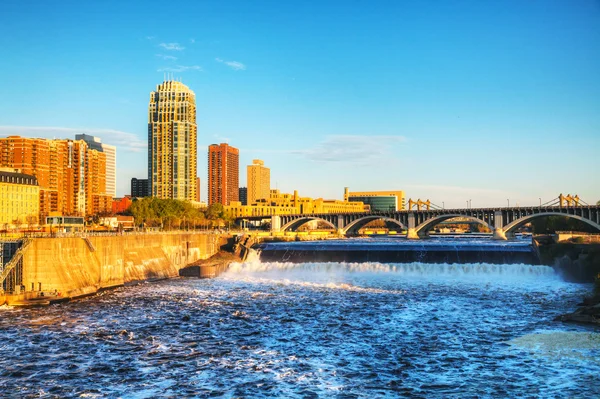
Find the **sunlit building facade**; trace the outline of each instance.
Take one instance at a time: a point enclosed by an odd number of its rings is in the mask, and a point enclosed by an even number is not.
[[[39,204],[40,220],[51,213],[55,212],[63,215],[82,216],[99,214],[111,211],[111,195],[106,193],[106,158],[105,153],[90,149],[83,140],[57,139],[27,138],[16,136],[10,136],[5,138],[0,138],[0,167],[19,169],[22,173],[35,176],[39,186]]]
[[[173,199],[197,201],[197,134],[195,93],[181,82],[169,80],[162,83],[150,95],[148,122],[148,176],[151,196],[167,199]]]
[[[219,203],[223,205],[228,205],[232,202],[239,202],[239,150],[225,143],[220,144],[213,144],[209,146],[208,153],[208,205]]]
[[[32,175],[20,173],[19,169],[0,168],[0,228],[4,230],[10,228],[26,226],[30,227],[38,224],[39,218],[39,186],[37,178]]]
[[[253,204],[245,205],[238,201],[229,203],[231,204],[224,209],[233,217],[286,215],[305,214],[347,213],[360,213],[369,211],[369,207],[360,202],[353,202],[338,200],[328,200],[321,198],[314,199],[309,197],[300,197],[295,190],[293,194],[285,193],[281,193],[278,189],[270,190],[269,199],[264,200],[260,200]]]
[[[105,174],[106,178],[105,181],[106,193],[116,198],[116,147],[108,144],[102,143],[101,139],[97,137],[85,134],[77,134],[75,137],[76,140],[81,140],[85,141],[89,149],[104,153],[106,158],[105,165]]]
[[[399,190],[397,191],[374,191],[350,192],[348,187],[345,187],[344,192],[344,200],[352,202],[361,202],[370,206],[372,211],[396,211],[405,209],[405,199],[404,192]]]
[[[262,199],[268,199],[270,195],[270,169],[264,166],[264,162],[258,159],[254,159],[251,165],[247,165],[247,204],[251,205]]]

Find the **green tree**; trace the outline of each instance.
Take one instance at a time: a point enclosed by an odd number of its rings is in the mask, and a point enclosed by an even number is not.
[[[207,219],[214,220],[222,218],[224,213],[224,208],[222,204],[218,203],[212,203],[207,209],[205,215]]]

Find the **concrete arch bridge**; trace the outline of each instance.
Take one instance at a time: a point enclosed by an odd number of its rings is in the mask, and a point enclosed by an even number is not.
[[[279,215],[271,216],[271,232],[290,231],[295,231],[304,224],[316,220],[328,225],[340,234],[349,235],[355,234],[364,226],[374,220],[381,220],[399,225],[399,229],[407,230],[407,238],[415,239],[426,237],[430,229],[441,222],[457,217],[465,218],[486,225],[493,233],[495,239],[503,240],[513,237],[515,232],[518,228],[536,218],[548,216],[564,216],[576,219],[588,224],[600,232],[600,206],[544,206],[493,208],[439,209],[359,213]],[[241,217],[236,222],[264,219],[264,217]]]

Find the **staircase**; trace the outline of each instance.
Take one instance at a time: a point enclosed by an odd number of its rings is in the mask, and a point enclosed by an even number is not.
[[[27,247],[33,242],[33,238],[24,238],[21,245],[14,254],[10,261],[5,265],[0,276],[0,290],[3,285],[10,272],[16,267],[18,263],[21,259]]]

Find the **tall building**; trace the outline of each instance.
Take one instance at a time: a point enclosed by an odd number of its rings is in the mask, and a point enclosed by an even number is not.
[[[131,197],[135,198],[142,197],[150,197],[150,188],[148,179],[143,179],[131,178]]]
[[[100,138],[85,134],[77,134],[75,137],[76,140],[81,140],[85,141],[89,148],[104,153],[106,158],[105,172],[106,178],[106,193],[116,198],[116,147],[114,146],[102,143]]]
[[[270,194],[270,169],[264,166],[264,162],[262,160],[254,159],[252,165],[247,165],[247,202],[249,205],[253,204],[262,199],[268,199]]]
[[[57,212],[63,215],[78,216],[101,214],[110,211],[112,195],[106,194],[105,172],[106,168],[106,154],[89,148],[83,140],[27,138],[16,136],[11,136],[4,138],[0,138],[0,167],[19,169],[24,174],[36,176],[40,188],[39,199],[40,220],[52,212]]]
[[[148,178],[150,182],[151,196],[167,199],[196,200],[197,156],[197,133],[195,95],[187,86],[177,81],[166,81],[156,86],[156,91],[150,93],[148,121]]]
[[[243,205],[248,205],[248,191],[247,187],[240,187],[239,190],[239,202]]]
[[[197,202],[201,202],[201,186],[200,184],[201,182],[199,177],[197,177],[196,182],[196,189],[197,191],[196,196],[196,200]]]
[[[348,187],[345,187],[344,192],[344,201],[357,202],[361,202],[367,205],[369,205],[372,211],[396,211],[405,209],[405,201],[404,192],[399,190],[397,191],[378,191],[356,192],[350,192]]]
[[[219,203],[226,206],[232,201],[238,201],[239,191],[239,150],[224,143],[219,144],[213,144],[209,146],[208,157],[208,204]]]

